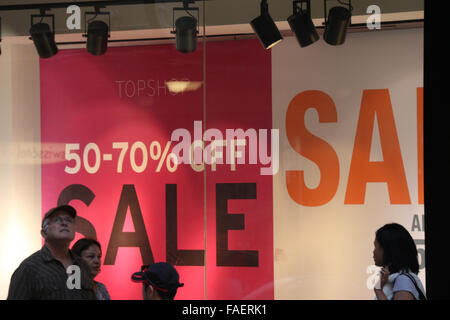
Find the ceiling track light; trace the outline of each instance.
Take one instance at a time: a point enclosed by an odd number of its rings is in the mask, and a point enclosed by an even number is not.
[[[300,0],[298,1],[293,1],[293,13],[287,20],[289,24],[291,29],[296,36],[297,40],[301,47],[305,47],[312,44],[318,40],[319,36],[317,32],[313,22],[311,18],[310,0]],[[306,3],[306,10],[303,10],[302,5],[304,3]],[[298,4],[301,4],[299,9]]]
[[[326,4],[327,0],[324,0],[324,6],[325,30],[323,35],[326,42],[331,45],[342,45],[345,41],[348,26],[351,24],[351,13],[353,9],[351,5],[351,0],[348,0],[348,3],[344,3],[340,0],[337,1],[343,5],[347,5],[348,9],[341,6],[331,8],[328,14],[328,19],[327,14]]]
[[[193,3],[193,0],[183,0],[183,8],[173,8],[173,31],[170,32],[176,35],[176,48],[179,52],[186,53],[190,53],[195,51],[197,46],[197,35],[199,32],[198,28],[199,12],[199,7],[189,7],[189,3]],[[185,11],[189,15],[177,18],[175,23],[175,11]],[[197,11],[197,18],[196,18],[188,11]]]
[[[33,40],[35,46],[38,53],[41,58],[49,58],[55,55],[58,51],[55,40],[55,20],[54,15],[46,15],[45,11],[50,9],[48,9],[40,8],[40,15],[31,15],[30,39]],[[47,17],[52,18],[52,30],[50,30],[49,24],[41,22]],[[34,18],[41,18],[40,22],[35,24],[34,22]]]
[[[250,22],[251,26],[254,31],[257,35],[261,43],[265,49],[270,49],[278,43],[284,39],[274,22],[269,13],[267,0],[261,0],[261,15]]]
[[[87,51],[93,55],[98,56],[105,54],[107,50],[108,39],[110,36],[109,32],[111,23],[110,18],[110,12],[100,12],[100,8],[104,8],[106,7],[95,6],[95,12],[85,12],[85,29],[88,32],[82,36],[87,38],[86,47]],[[100,15],[104,15],[108,17],[108,24],[101,20],[93,20]],[[87,21],[87,15],[94,15],[94,17]]]

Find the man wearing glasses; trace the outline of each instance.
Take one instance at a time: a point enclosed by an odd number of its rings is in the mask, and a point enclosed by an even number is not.
[[[76,211],[72,206],[66,205],[62,205],[48,211],[45,215],[42,222],[41,234],[45,241],[45,243],[41,250],[37,251],[22,262],[12,275],[8,295],[8,299],[31,299],[35,300],[60,299],[73,299],[78,300],[91,299],[95,299],[95,295],[93,289],[92,279],[89,275],[88,269],[83,261],[72,256],[69,247],[71,242],[75,236],[75,225]],[[68,268],[75,265],[79,267],[79,286],[75,287],[68,285]]]

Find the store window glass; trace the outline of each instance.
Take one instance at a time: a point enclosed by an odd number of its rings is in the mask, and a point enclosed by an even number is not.
[[[102,246],[102,269],[96,279],[106,285],[112,299],[142,299],[142,287],[132,282],[130,275],[149,263],[167,261],[176,267],[184,284],[175,299],[250,300],[373,299],[379,270],[373,259],[375,232],[385,224],[395,222],[405,227],[416,244],[420,268],[419,277],[425,285],[423,162],[423,29],[419,23],[395,30],[387,28],[367,12],[368,5],[353,4],[352,23],[360,25],[349,29],[343,43],[334,45],[324,40],[323,7],[313,1],[311,14],[317,33],[312,44],[300,43],[285,18],[293,14],[291,2],[268,1],[267,12],[262,1],[209,1],[157,1],[147,4],[60,8],[42,12],[38,10],[6,10],[8,3],[0,11],[2,30],[0,64],[0,219],[0,298],[6,299],[11,275],[24,259],[42,247],[41,223],[44,212],[60,204],[71,204],[78,212],[74,242],[84,237],[96,239]],[[57,52],[45,47],[39,53],[29,34],[31,13],[36,23],[46,23],[55,34]],[[378,7],[394,20],[416,21],[423,17],[423,2],[394,7],[379,2]],[[269,12],[282,40],[269,48],[253,20]],[[340,3],[329,1],[330,8]]]

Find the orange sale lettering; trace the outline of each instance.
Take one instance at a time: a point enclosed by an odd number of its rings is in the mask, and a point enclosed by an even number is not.
[[[401,153],[389,92],[386,88],[379,90],[364,90],[363,93],[351,164],[345,199],[345,204],[364,204],[366,185],[370,182],[380,182],[387,183],[391,204],[411,204]],[[370,161],[371,141],[372,140],[375,117],[378,121],[378,125],[383,156],[384,161]]]
[[[320,206],[325,204],[333,198],[337,190],[339,182],[339,161],[336,153],[332,146],[325,141],[307,131],[305,124],[305,113],[311,107],[316,109],[319,115],[319,122],[324,123],[330,123],[337,122],[337,114],[335,105],[333,101],[328,95],[321,91],[315,90],[309,90],[301,93],[295,96],[289,105],[286,115],[286,133],[290,144],[297,153],[314,162],[320,168],[321,179],[319,185],[313,189],[308,188],[305,184],[304,179],[304,171],[290,170],[286,172],[286,183],[289,194],[294,201],[301,205],[308,206]]]
[[[359,117],[355,137],[345,196],[344,204],[364,204],[367,183],[386,183],[391,204],[411,204],[411,202],[392,106],[388,89],[363,90]],[[296,95],[289,104],[286,114],[286,134],[291,147],[300,155],[314,162],[320,168],[320,184],[314,190],[307,187],[304,180],[304,170],[286,170],[286,184],[289,195],[298,204],[306,206],[321,206],[332,200],[337,191],[340,174],[340,166],[336,152],[332,146],[322,139],[314,135],[307,130],[305,124],[305,113],[310,108],[314,108],[318,113],[320,123],[338,123],[336,107],[332,98],[322,91],[314,90],[308,90]],[[417,129],[418,165],[418,203],[423,205],[423,88],[417,88]],[[371,150],[375,119],[377,119],[380,140],[383,157],[383,161],[370,161]]]

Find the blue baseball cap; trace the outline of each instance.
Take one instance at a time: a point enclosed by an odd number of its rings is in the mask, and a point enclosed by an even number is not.
[[[160,291],[167,292],[176,292],[178,288],[184,286],[184,283],[179,283],[179,275],[176,269],[172,265],[165,262],[159,262],[149,265],[143,265],[140,272],[135,272],[131,277],[132,281],[137,282],[145,283],[152,286],[156,289]]]

